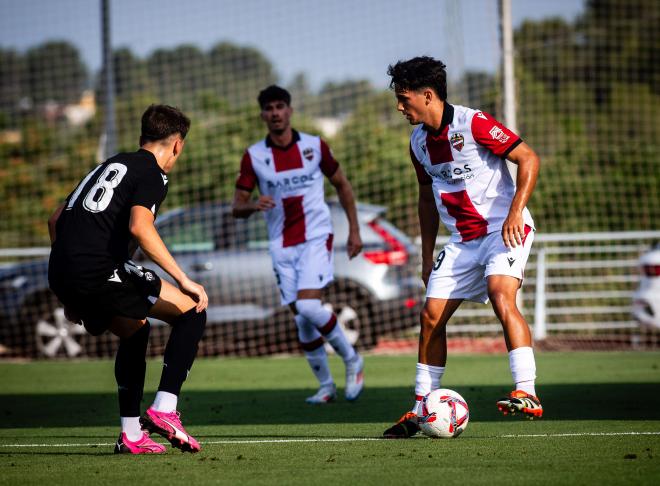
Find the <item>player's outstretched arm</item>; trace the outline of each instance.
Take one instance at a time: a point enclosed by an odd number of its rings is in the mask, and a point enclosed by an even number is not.
[[[515,247],[522,244],[524,237],[524,225],[522,213],[535,187],[539,172],[540,160],[538,156],[527,144],[523,142],[513,149],[507,158],[512,162],[518,165],[516,183],[516,191],[508,214],[502,226],[502,235],[504,243],[507,247]]]
[[[171,276],[177,283],[180,289],[192,298],[197,302],[196,311],[200,312],[208,306],[208,297],[203,287],[189,279],[176,262],[163,242],[154,225],[154,217],[150,210],[142,206],[132,206],[131,211],[129,225],[129,230],[146,255],[155,263]]]
[[[420,228],[422,252],[422,280],[426,286],[433,266],[435,245],[439,224],[439,216],[436,205],[432,185],[430,184],[419,184],[418,213]]]
[[[266,211],[275,207],[275,203],[271,196],[262,195],[255,201],[251,200],[251,192],[237,188],[235,191],[232,208],[232,215],[236,218],[247,218],[256,211]]]
[[[347,244],[347,251],[349,258],[353,258],[361,252],[363,245],[360,234],[356,205],[352,187],[350,183],[341,169],[340,166],[329,179],[332,184],[335,188],[340,202],[346,213],[349,224],[349,234]]]

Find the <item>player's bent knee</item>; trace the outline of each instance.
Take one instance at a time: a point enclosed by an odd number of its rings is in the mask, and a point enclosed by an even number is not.
[[[301,349],[305,352],[312,352],[323,346],[325,342],[323,338],[319,336],[319,338],[309,341],[303,341],[301,338],[299,342]]]
[[[427,306],[425,306],[422,310],[420,314],[420,324],[424,327],[429,327],[433,328],[437,326],[440,321],[441,313],[436,311],[432,309]]]
[[[300,299],[295,302],[295,306],[298,313],[307,319],[315,323],[328,318],[330,313],[330,312],[323,308],[322,303],[320,299]]]
[[[180,315],[172,324],[174,326],[184,325],[188,327],[190,332],[194,334],[197,338],[197,340],[201,339],[205,329],[207,321],[207,314],[205,309],[198,313],[194,308]]]
[[[122,339],[130,338],[132,336],[147,323],[147,319],[140,320],[117,316],[112,319],[108,330],[112,333]]]
[[[492,290],[488,292],[489,299],[493,307],[497,310],[503,312],[509,311],[515,309],[516,307],[515,295],[511,295],[510,296],[508,292],[504,292],[500,290]]]
[[[195,301],[190,297],[182,292],[176,287],[163,280],[160,296],[149,312],[149,316],[172,324],[179,316],[194,309],[196,305]]]

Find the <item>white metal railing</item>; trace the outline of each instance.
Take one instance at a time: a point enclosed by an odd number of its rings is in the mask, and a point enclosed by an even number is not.
[[[660,241],[660,231],[641,231],[633,232],[536,234],[532,251],[526,270],[528,276],[520,299],[528,304],[533,303],[533,333],[536,340],[547,338],[548,333],[562,331],[624,330],[636,328],[637,324],[630,318],[630,298],[639,279],[638,270],[638,257],[655,242]],[[447,330],[451,334],[497,332],[502,328],[497,324],[491,306],[475,308],[463,305],[454,315],[464,321],[493,317],[492,321],[485,323],[452,324]],[[25,258],[47,256],[50,249],[46,247],[0,249],[0,259]],[[443,246],[449,238],[437,237],[436,246]],[[612,255],[611,259],[605,258],[607,254]],[[415,243],[421,243],[418,237]]]
[[[33,257],[48,256],[50,252],[50,247],[33,247],[31,248],[8,248],[0,249],[0,258],[22,258]]]
[[[524,290],[524,303],[533,303],[533,332],[535,340],[543,340],[549,333],[563,331],[627,330],[638,328],[630,316],[630,299],[639,280],[638,259],[655,242],[660,241],[660,231],[639,231],[632,232],[536,234],[532,251],[526,270],[532,277],[526,279]],[[452,334],[470,332],[497,332],[502,328],[497,324],[453,324],[446,330]],[[491,308],[460,308],[454,316],[464,319],[495,316]],[[448,242],[448,237],[437,237],[436,248]],[[415,243],[422,244],[418,237]],[[607,286],[622,287],[614,289]],[[601,289],[593,287],[606,286]]]
[[[536,277],[535,281],[533,334],[535,339],[541,340],[547,337],[549,331],[634,329],[638,324],[631,319],[614,318],[607,320],[608,316],[629,315],[630,298],[638,279],[638,257],[660,238],[660,231],[638,232],[563,234],[536,235],[534,243]],[[585,322],[549,322],[548,316],[573,316],[596,315],[602,319]],[[593,290],[589,287],[599,284],[628,284],[626,289],[609,290]],[[548,286],[562,286],[571,290],[549,291]],[[615,269],[625,273],[608,276],[608,271]],[[603,254],[619,255],[609,260],[602,258]],[[596,275],[579,275],[586,270],[593,271]],[[626,305],[615,305],[617,301]],[[572,271],[574,275],[564,275]],[[612,242],[604,246],[603,242]]]

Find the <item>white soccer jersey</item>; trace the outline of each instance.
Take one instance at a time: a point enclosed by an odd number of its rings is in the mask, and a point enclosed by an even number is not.
[[[330,212],[324,198],[324,184],[323,175],[330,177],[337,171],[338,164],[333,157],[327,144],[319,137],[293,130],[293,142],[286,147],[278,147],[267,137],[251,146],[246,151],[241,162],[240,174],[236,183],[237,188],[250,191],[258,184],[261,194],[271,196],[275,203],[275,208],[264,212],[271,243],[283,247],[296,245],[317,237],[326,236],[332,232]]]
[[[468,241],[500,230],[509,211],[515,192],[515,186],[504,159],[522,140],[487,113],[461,106],[446,103],[439,134],[429,133],[424,125],[416,126],[411,135],[410,154],[420,184],[432,184],[437,208],[442,221],[451,234],[450,241]],[[534,229],[534,222],[526,207],[523,212],[524,223]]]

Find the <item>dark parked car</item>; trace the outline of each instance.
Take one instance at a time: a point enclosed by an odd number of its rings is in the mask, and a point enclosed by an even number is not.
[[[209,204],[173,210],[158,218],[157,226],[167,246],[186,273],[194,280],[204,285],[209,296],[208,327],[200,349],[202,354],[259,355],[298,351],[296,327],[286,307],[282,307],[269,253],[265,220],[257,214],[246,220],[232,218],[229,204]],[[422,292],[418,275],[418,250],[407,237],[383,218],[385,208],[363,204],[357,205],[364,250],[359,256],[349,261],[345,249],[348,230],[345,214],[338,203],[330,202],[335,236],[335,279],[325,294],[326,306],[332,306],[350,339],[361,349],[373,347],[381,335],[415,326]],[[60,305],[47,287],[47,260],[37,260],[0,269],[0,342],[13,353],[47,356],[112,355],[115,338],[107,334],[99,338],[88,337],[81,326],[68,322]],[[168,327],[156,321],[151,343],[152,352],[164,346]],[[133,260],[157,270],[153,263],[146,261],[138,252]]]

